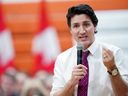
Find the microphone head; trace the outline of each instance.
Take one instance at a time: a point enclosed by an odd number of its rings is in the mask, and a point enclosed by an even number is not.
[[[77,50],[83,50],[84,47],[83,46],[81,43],[77,43]]]
[[[82,64],[82,55],[83,45],[81,43],[77,43],[77,65],[80,64]]]

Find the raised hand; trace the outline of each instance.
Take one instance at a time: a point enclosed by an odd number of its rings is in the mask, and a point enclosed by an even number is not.
[[[103,49],[102,56],[104,65],[105,65],[108,70],[111,70],[116,67],[113,53],[111,50],[104,48]]]

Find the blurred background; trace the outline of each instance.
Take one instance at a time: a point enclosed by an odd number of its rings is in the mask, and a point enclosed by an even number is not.
[[[82,3],[86,3],[91,5],[95,11],[99,21],[97,28],[98,33],[96,34],[96,38],[101,41],[108,43],[113,44],[121,48],[124,52],[124,58],[128,58],[128,44],[126,43],[128,39],[128,1],[126,0],[69,0],[0,0],[0,77],[1,81],[0,90],[0,96],[11,96],[7,94],[15,94],[13,96],[28,96],[34,96],[33,94],[39,94],[35,96],[48,96],[51,88],[54,63],[58,54],[64,51],[73,45],[73,41],[69,30],[66,21],[66,13],[68,8],[73,5],[77,5]],[[15,90],[17,92],[12,92]],[[128,68],[128,65],[125,66]],[[39,83],[34,83],[37,82]]]

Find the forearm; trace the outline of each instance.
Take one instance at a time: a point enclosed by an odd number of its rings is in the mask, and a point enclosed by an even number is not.
[[[124,81],[121,76],[120,74],[119,74],[115,76],[111,76],[110,74],[110,77],[113,89],[116,96],[128,96],[128,84],[125,82]]]
[[[73,96],[75,86],[73,85],[71,81],[69,81],[65,86],[65,87],[54,94],[53,96]]]

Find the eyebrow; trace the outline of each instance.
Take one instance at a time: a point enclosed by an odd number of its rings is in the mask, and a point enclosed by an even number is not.
[[[83,23],[90,23],[92,21],[83,21]],[[78,24],[78,22],[73,22],[75,23],[71,23],[74,24]]]

